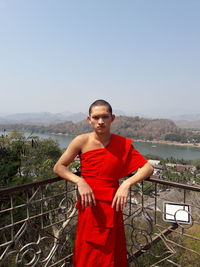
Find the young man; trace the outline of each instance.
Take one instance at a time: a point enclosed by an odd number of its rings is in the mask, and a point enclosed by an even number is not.
[[[89,111],[88,121],[93,128],[93,132],[77,136],[71,143],[55,165],[54,172],[61,177],[76,184],[80,195],[77,205],[78,212],[78,221],[74,251],[74,267],[124,267],[128,266],[126,252],[126,246],[123,221],[122,210],[126,205],[129,190],[131,186],[143,180],[151,175],[153,171],[152,167],[142,155],[133,148],[132,144],[132,140],[115,134],[111,134],[110,130],[111,124],[116,117],[112,114],[112,109],[109,103],[104,100],[97,100],[90,106]],[[82,178],[73,174],[67,167],[78,154],[80,157]],[[137,170],[139,169],[135,174],[124,180],[119,187],[119,179],[124,177]]]

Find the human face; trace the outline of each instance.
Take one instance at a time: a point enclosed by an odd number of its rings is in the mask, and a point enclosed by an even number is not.
[[[88,120],[92,127],[95,132],[99,134],[109,133],[111,124],[115,117],[115,116],[110,113],[107,106],[94,106],[92,109],[90,116],[88,116]]]

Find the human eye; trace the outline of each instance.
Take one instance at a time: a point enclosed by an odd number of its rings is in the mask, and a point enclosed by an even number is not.
[[[108,119],[109,117],[109,115],[105,115],[104,114],[103,119]]]
[[[93,116],[91,117],[95,120],[98,120],[98,116]]]

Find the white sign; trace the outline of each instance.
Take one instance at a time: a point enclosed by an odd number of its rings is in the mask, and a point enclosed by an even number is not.
[[[191,224],[192,221],[190,213],[191,212],[191,208],[190,206],[186,204],[182,204],[173,202],[164,202],[163,205],[163,220],[168,222],[179,223],[187,224]]]

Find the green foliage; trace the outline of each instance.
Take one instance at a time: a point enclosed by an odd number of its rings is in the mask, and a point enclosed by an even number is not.
[[[146,154],[145,157],[147,159],[158,160],[162,160],[164,159],[160,156],[152,154]]]
[[[2,135],[0,138],[0,186],[8,186],[25,183],[29,182],[53,177],[54,175],[52,171],[54,165],[57,160],[61,155],[61,151],[57,143],[52,139],[41,139],[36,136],[32,136],[26,137],[22,134],[16,131],[12,131],[9,135]]]
[[[174,141],[183,143],[187,143],[187,139],[188,140],[186,136],[182,134],[170,133],[165,135],[165,140],[168,141]]]
[[[193,160],[192,163],[197,169],[198,170],[200,170],[200,159],[195,159],[197,160]]]
[[[191,160],[179,159],[172,157],[168,157],[170,158],[166,158],[161,160],[161,164],[163,164],[163,165],[167,163],[182,164],[192,164],[192,161]]]
[[[69,168],[73,173],[75,173],[79,174],[81,172],[80,161],[72,161],[74,162],[70,163]]]
[[[184,143],[194,143],[192,144],[199,143],[200,141],[200,137],[199,133],[195,133],[195,135],[193,132],[189,131],[188,132],[184,132],[174,133],[173,132],[166,134],[164,139],[167,141],[174,141]]]
[[[8,147],[0,147],[0,178],[1,176],[0,184],[4,184],[7,185],[11,177],[17,173],[18,169],[20,166],[20,157],[18,153],[13,149]]]
[[[199,239],[195,239],[187,237],[183,239],[182,243],[183,246],[188,248],[193,251],[195,251],[198,253],[200,253],[200,240],[199,242],[200,236],[200,227],[198,224],[194,224],[188,231],[187,235],[188,234],[194,237],[198,238]],[[195,266],[195,265],[199,259],[199,255],[195,254],[197,253],[193,253],[190,251],[186,250],[182,253],[181,254],[180,259],[180,263],[184,266]]]

